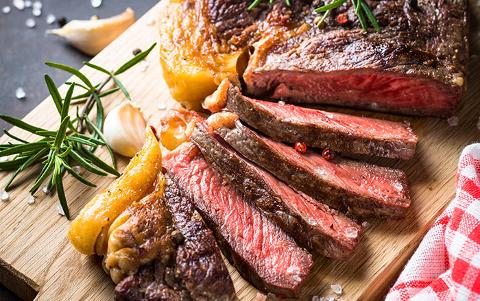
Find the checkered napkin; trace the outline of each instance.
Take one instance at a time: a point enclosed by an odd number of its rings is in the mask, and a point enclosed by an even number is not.
[[[386,297],[386,301],[402,300],[480,300],[480,143],[466,147],[461,156],[457,176],[456,197],[436,221],[426,235],[416,251],[405,267],[395,284]]]

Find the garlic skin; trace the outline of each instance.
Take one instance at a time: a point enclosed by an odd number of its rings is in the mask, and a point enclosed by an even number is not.
[[[144,117],[139,107],[129,101],[124,101],[110,112],[107,116],[105,120],[103,133],[105,137],[107,144],[112,148],[114,152],[127,157],[133,157],[142,147],[145,141],[145,129],[147,125]]]
[[[130,26],[135,22],[135,13],[131,8],[127,8],[123,13],[106,19],[98,19],[98,17],[93,17],[89,20],[72,20],[60,29],[47,30],[47,34],[53,34],[63,37],[72,45],[81,51],[92,56],[96,55],[121,34]]]

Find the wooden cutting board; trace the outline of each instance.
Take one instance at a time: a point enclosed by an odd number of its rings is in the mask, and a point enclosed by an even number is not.
[[[432,223],[455,195],[454,185],[457,162],[462,149],[480,137],[480,130],[476,128],[480,110],[480,62],[478,57],[480,46],[480,36],[477,29],[472,30],[472,56],[468,83],[469,88],[458,113],[459,125],[453,128],[444,120],[429,118],[415,118],[370,114],[395,120],[408,120],[420,137],[417,155],[410,162],[388,162],[392,166],[403,169],[408,173],[413,201],[412,207],[406,218],[400,221],[372,221],[353,257],[344,262],[319,259],[300,299],[308,300],[313,296],[331,296],[330,283],[337,283],[344,287],[344,300],[371,300],[383,297],[389,287]],[[101,269],[101,260],[84,256],[75,251],[65,238],[70,222],[57,213],[57,198],[38,193],[35,204],[28,205],[26,199],[33,178],[25,176],[20,185],[12,191],[10,201],[0,203],[0,282],[25,299],[50,300],[111,300],[114,286]],[[160,113],[163,106],[171,107],[177,105],[170,98],[158,61],[158,51],[154,51],[148,58],[148,65],[138,66],[125,74],[122,79],[136,102],[141,106],[147,117],[154,120]],[[145,49],[157,39],[157,29],[154,20],[162,6],[161,2],[92,61],[97,64],[113,69],[132,56],[132,50],[136,48]],[[73,216],[101,189],[110,183],[112,179],[89,175],[89,179],[98,184],[98,189],[89,188],[67,177],[64,184]],[[57,114],[50,99],[46,100],[24,118],[29,122],[43,127],[52,128],[58,124]],[[257,294],[257,290],[250,285],[229,265],[238,297],[242,300],[252,300]],[[105,100],[107,110],[124,99],[118,94]],[[471,0],[472,22],[476,26],[480,11]],[[85,72],[97,81],[103,80],[102,75],[84,67]],[[0,173],[0,188],[4,184],[9,175]],[[3,136],[1,144],[8,140]]]

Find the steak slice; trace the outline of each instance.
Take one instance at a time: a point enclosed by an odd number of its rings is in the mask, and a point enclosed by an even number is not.
[[[276,103],[253,99],[242,95],[238,88],[230,85],[227,95],[227,108],[239,115],[240,119],[252,127],[279,141],[291,143],[303,142],[312,147],[325,148],[327,147],[335,151],[353,154],[367,155],[391,158],[410,159],[414,156],[418,138],[407,124],[403,123],[330,112],[306,108],[280,103]]]
[[[302,284],[308,276],[313,264],[311,255],[299,246],[276,225],[266,218],[239,193],[234,186],[225,182],[221,175],[212,168],[202,156],[199,150],[192,143],[185,143],[165,157],[163,163],[168,172],[183,194],[187,196],[210,225],[223,249],[226,256],[242,275],[260,290],[274,293],[280,296],[293,297],[297,295]]]
[[[241,154],[267,170],[292,187],[338,210],[345,211],[360,217],[370,217],[399,218],[404,216],[411,203],[406,176],[403,171],[344,159],[338,157],[331,161],[326,160],[320,155],[310,151],[305,154],[300,154],[293,147],[272,140],[259,134],[237,121],[233,128],[223,127],[215,131],[222,136],[225,141]]]
[[[311,26],[310,29],[291,38],[284,39],[280,33],[265,37],[256,46],[255,51],[243,76],[249,93],[255,96],[266,96],[296,103],[326,104],[355,107],[381,111],[419,115],[445,116],[453,113],[464,90],[465,68],[468,57],[468,45],[467,0],[445,0],[421,1],[401,0],[397,1],[383,0],[368,2],[381,27],[381,32],[370,31],[366,35],[359,27],[350,1],[328,16],[325,27]],[[342,13],[349,21],[343,28],[336,23],[336,17]]]
[[[199,123],[193,132],[191,139],[199,148],[207,160],[221,173],[227,176],[229,180],[237,186],[262,212],[266,216],[276,223],[287,233],[294,237],[299,244],[313,253],[336,259],[344,259],[352,253],[358,242],[359,235],[362,230],[360,226],[342,214],[331,209],[308,196],[297,192],[265,171],[244,159],[224,142],[222,143],[221,138]]]
[[[115,289],[116,300],[196,300],[200,301],[217,300],[233,300],[235,296],[233,284],[213,235],[189,200],[180,194],[180,189],[168,178],[164,193],[165,198],[157,199],[147,199],[149,204],[140,207],[134,205],[136,211],[133,215],[135,221],[144,221],[130,231],[125,231],[126,237],[138,244],[141,240],[147,242],[138,247],[138,253],[142,256],[142,250],[150,250],[150,236],[156,236],[155,229],[161,222],[168,231],[168,237],[160,237],[166,242],[159,244],[158,255],[155,260],[145,263],[133,274],[122,280]],[[120,257],[127,254],[131,249],[127,246],[119,251]],[[140,262],[144,257],[140,256]],[[129,263],[128,259],[125,264]]]

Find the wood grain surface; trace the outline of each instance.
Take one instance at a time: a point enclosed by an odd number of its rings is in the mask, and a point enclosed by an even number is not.
[[[420,137],[417,155],[409,162],[378,161],[379,164],[388,164],[405,170],[409,178],[413,204],[406,218],[400,221],[378,221],[372,220],[355,253],[349,260],[343,262],[324,259],[318,259],[312,274],[303,291],[301,299],[308,300],[313,296],[326,296],[331,294],[330,283],[339,283],[344,287],[344,300],[370,300],[382,298],[388,288],[429,227],[454,196],[455,173],[460,152],[467,145],[479,139],[480,133],[476,126],[480,111],[480,62],[478,57],[480,46],[480,37],[475,27],[472,34],[472,54],[467,93],[458,112],[459,125],[451,128],[445,120],[430,118],[417,118],[379,114],[367,114],[393,120],[408,120]],[[17,294],[26,299],[49,300],[112,300],[113,285],[102,269],[100,259],[87,257],[76,252],[65,238],[70,222],[58,214],[56,197],[38,193],[35,204],[27,205],[26,198],[33,179],[27,174],[12,192],[10,201],[0,203],[0,281]],[[177,105],[171,100],[163,79],[156,51],[147,58],[149,66],[147,70],[137,66],[122,77],[133,98],[142,108],[148,118],[155,120],[161,112],[160,103],[169,107]],[[138,22],[94,59],[94,63],[114,68],[132,56],[132,50],[136,48],[144,49],[157,40],[157,27],[152,23],[162,6],[160,2]],[[66,177],[65,188],[73,217],[100,190],[110,183],[112,179],[89,175],[88,178],[98,184],[98,189],[92,189]],[[52,129],[58,124],[57,114],[50,98],[46,100],[24,118],[29,122]],[[258,291],[250,285],[229,265],[239,300],[253,300]],[[480,13],[475,0],[471,1],[472,23],[476,27]],[[107,110],[123,100],[122,96],[116,95],[104,100]],[[97,81],[102,80],[102,75],[88,69],[83,70]],[[9,175],[2,172],[0,178],[1,188]],[[2,137],[1,142],[7,141],[6,137]],[[30,137],[22,133],[22,137]]]

